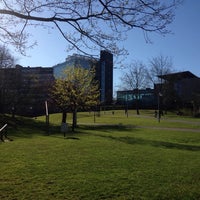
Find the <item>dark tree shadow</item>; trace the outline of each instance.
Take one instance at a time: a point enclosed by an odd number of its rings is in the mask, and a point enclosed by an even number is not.
[[[144,145],[150,145],[156,147],[166,148],[173,149],[183,150],[194,151],[200,151],[200,146],[190,145],[176,143],[160,141],[151,140],[141,139],[143,138],[129,137],[117,137],[102,135],[97,135],[97,136],[109,139],[115,140],[121,142],[122,142],[133,145],[137,144]]]
[[[4,118],[3,119],[1,115],[1,122],[0,124],[7,123],[8,123],[8,137],[12,138],[12,136],[17,137],[21,137],[30,138],[36,135],[48,135],[56,137],[57,136],[62,136],[62,133],[60,131],[60,126],[50,124],[48,128],[49,130],[47,133],[47,126],[45,122],[38,121],[31,118],[26,118],[20,117],[13,119],[9,117],[4,116]],[[162,141],[150,140],[134,137],[116,137],[108,135],[99,134],[95,133],[94,135],[100,137],[117,141],[122,142],[133,145],[135,144],[146,145],[151,145],[151,146],[164,148],[173,149],[193,151],[200,151],[200,146],[194,145],[181,144],[177,143],[169,142]],[[135,130],[133,131],[138,131],[137,127],[124,125],[123,124],[107,125],[103,125],[95,124],[93,125],[79,125],[76,130],[75,132],[72,132],[69,127],[69,131],[66,135],[66,139],[70,139],[79,140],[79,134],[91,134],[86,131],[89,130],[99,131],[98,130],[108,133],[115,131],[125,131],[129,132]]]
[[[129,131],[134,129],[135,130],[136,130],[136,126],[131,125],[129,126],[130,125],[116,124],[112,124],[108,125],[104,124],[95,124],[93,125],[82,125],[78,126],[77,132],[82,132],[86,130],[100,130],[104,132],[117,131]]]

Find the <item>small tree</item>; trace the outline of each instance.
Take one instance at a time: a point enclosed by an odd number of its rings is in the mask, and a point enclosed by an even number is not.
[[[174,71],[173,68],[173,63],[171,58],[167,56],[160,55],[158,56],[153,58],[149,60],[149,70],[147,72],[147,77],[149,81],[153,84],[161,83],[162,85],[162,79],[158,77],[169,73],[170,73]]]
[[[98,104],[99,96],[99,87],[97,81],[94,80],[95,75],[95,71],[94,70],[90,70],[84,69],[80,67],[71,67],[64,71],[64,75],[63,77],[56,80],[52,90],[52,97],[58,107],[62,110],[63,114],[62,121],[64,123],[66,123],[67,112],[73,112],[73,117],[72,130],[73,132],[76,126],[77,117],[76,113],[79,108],[84,108],[96,105]]]
[[[148,85],[148,83],[146,77],[146,69],[142,62],[137,61],[133,63],[128,67],[127,72],[125,72],[121,79],[123,84],[124,85],[126,89],[132,90],[136,92],[136,108],[138,116],[139,114],[139,89],[144,88]]]
[[[166,74],[172,73],[174,71],[173,67],[173,63],[171,58],[167,56],[160,55],[156,57],[151,58],[149,62],[149,69],[147,72],[147,78],[151,83],[155,87],[158,98],[158,112],[161,113],[162,108],[162,104],[165,103],[165,108],[169,102],[172,101],[172,100],[174,96],[174,91],[172,90],[172,86],[170,81],[168,84],[163,84],[163,80],[162,76]],[[171,95],[170,97],[168,96]]]

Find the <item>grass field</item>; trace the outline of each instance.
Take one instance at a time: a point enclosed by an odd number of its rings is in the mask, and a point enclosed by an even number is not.
[[[160,124],[153,116],[153,112],[141,112],[141,116],[136,116],[134,111],[129,111],[128,119],[123,111],[115,111],[114,116],[111,111],[102,112],[99,118],[92,113],[78,113],[78,122],[79,126],[75,133],[69,132],[65,139],[59,131],[59,127],[61,119],[61,114],[50,115],[50,135],[46,135],[44,117],[40,117],[33,119],[18,118],[15,122],[10,122],[11,126],[8,131],[8,135],[14,140],[11,142],[0,142],[0,169],[1,173],[0,178],[0,200],[20,200],[24,199],[29,200],[49,200],[76,199],[74,200],[91,199],[132,199],[140,200],[149,199],[165,199],[196,200],[200,199],[200,120],[191,118],[177,117],[171,113],[161,118]],[[68,122],[71,123],[71,115],[68,115]]]

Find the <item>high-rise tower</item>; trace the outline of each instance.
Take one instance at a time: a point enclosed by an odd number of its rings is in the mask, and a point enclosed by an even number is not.
[[[99,79],[100,87],[100,100],[102,104],[107,104],[107,105],[112,103],[113,95],[113,54],[107,51],[102,51],[101,50],[99,63],[96,70],[97,76],[98,81]]]

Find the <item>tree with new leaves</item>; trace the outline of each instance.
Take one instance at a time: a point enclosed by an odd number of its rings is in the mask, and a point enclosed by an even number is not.
[[[31,35],[30,27],[43,27],[51,31],[54,30],[58,31],[63,38],[68,42],[70,50],[74,48],[84,53],[88,53],[88,50],[95,49],[99,51],[99,47],[102,49],[109,50],[113,53],[123,53],[123,49],[119,49],[119,41],[126,39],[126,32],[135,29],[141,29],[147,37],[148,33],[154,32],[165,35],[170,32],[167,27],[174,20],[174,11],[178,4],[179,5],[182,0],[170,0],[166,1],[156,0],[67,0],[69,1],[61,0],[0,0],[0,41],[9,44],[14,45],[21,53],[25,53],[26,48],[34,43],[28,43],[28,39]]]
[[[66,123],[66,120],[67,112],[71,112],[73,113],[73,117],[72,130],[73,132],[76,125],[76,114],[78,109],[81,108],[86,108],[90,107],[95,106],[99,103],[99,87],[98,83],[95,79],[95,72],[93,69],[89,70],[79,67],[71,67],[64,71],[64,76],[61,77],[56,80],[51,92],[52,93],[52,97],[56,104],[62,111],[63,114],[62,123]]]
[[[139,114],[139,89],[142,89],[147,87],[148,83],[146,77],[146,68],[143,63],[139,61],[134,61],[136,62],[131,63],[128,67],[126,72],[125,72],[121,78],[121,80],[126,90],[132,90],[136,96],[136,109],[138,116]]]

